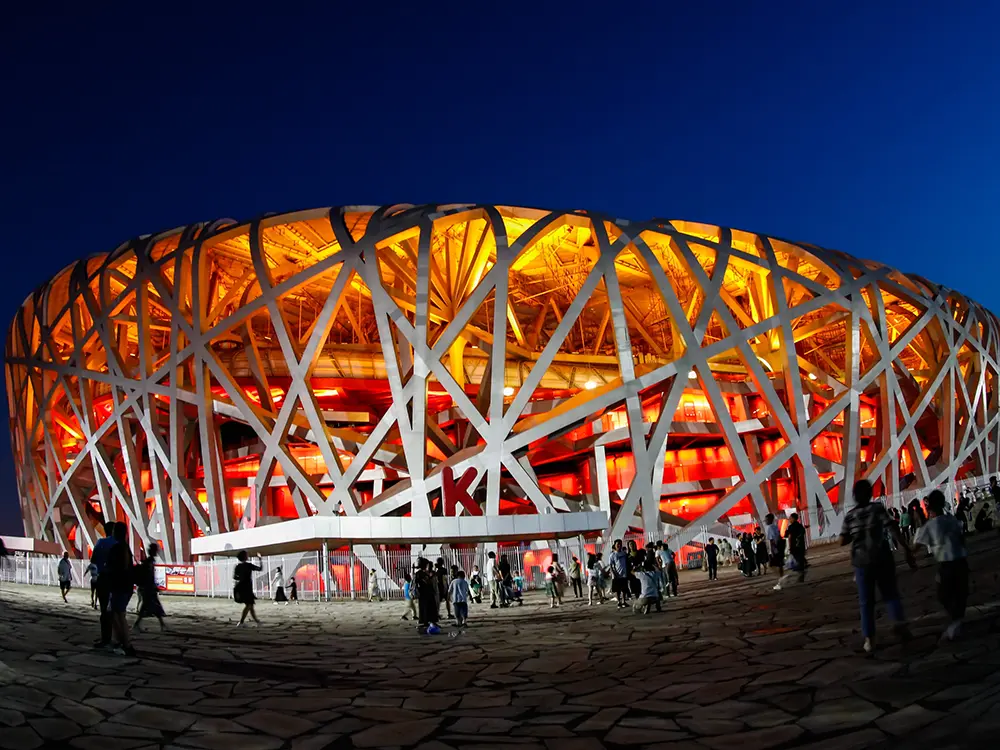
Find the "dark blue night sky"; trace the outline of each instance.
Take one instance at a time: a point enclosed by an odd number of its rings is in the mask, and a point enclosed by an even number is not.
[[[1000,189],[996,35],[1000,6],[989,3],[869,3],[864,2],[536,3],[443,3],[319,3],[267,5],[266,12],[240,6],[165,4],[165,16],[107,3],[77,4],[61,12],[45,3],[46,17],[8,11],[0,28],[3,91],[0,199],[4,269],[0,279],[0,319],[4,327],[31,290],[78,256],[109,250],[130,236],[206,219],[333,204],[488,202],[603,210],[628,218],[659,216],[720,223],[846,250],[928,276],[1000,311],[994,221]],[[21,533],[8,434],[0,435],[0,531]]]

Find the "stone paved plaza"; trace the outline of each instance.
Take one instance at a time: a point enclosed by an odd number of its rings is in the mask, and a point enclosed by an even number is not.
[[[917,572],[900,569],[901,588],[916,638],[905,649],[892,641],[883,613],[878,622],[885,637],[876,659],[861,656],[855,593],[842,549],[818,550],[808,584],[772,592],[773,578],[746,580],[728,569],[711,585],[700,572],[684,575],[680,600],[669,600],[663,613],[645,616],[570,602],[555,611],[533,593],[523,607],[500,611],[474,605],[471,628],[453,635],[421,636],[399,618],[402,604],[333,603],[280,607],[261,601],[261,629],[234,629],[238,606],[229,601],[163,597],[171,630],[161,635],[155,623],[135,640],[141,659],[126,659],[90,649],[98,624],[82,590],[71,592],[71,603],[63,604],[54,589],[5,586],[0,593],[0,738],[1,748],[236,748],[248,750],[390,747],[567,750],[628,747],[754,750],[761,748],[964,747],[1000,731],[1000,636],[996,570],[1000,562],[1000,539],[970,541],[973,577],[970,616],[965,638],[956,644],[938,645],[943,619],[934,599],[932,565],[925,559]]]

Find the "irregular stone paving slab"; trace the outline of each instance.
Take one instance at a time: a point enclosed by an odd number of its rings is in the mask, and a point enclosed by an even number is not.
[[[845,698],[824,703],[818,703],[808,715],[799,720],[799,724],[810,731],[819,734],[856,728],[868,724],[882,716],[883,710],[871,703],[858,698]]]
[[[247,726],[277,737],[285,739],[300,735],[317,728],[318,725],[314,722],[285,713],[281,713],[268,710],[255,710],[248,714],[238,717],[236,721]]]
[[[879,719],[876,723],[881,730],[895,736],[907,735],[945,716],[943,712],[935,711],[916,705],[911,705]]]
[[[185,729],[196,721],[197,717],[193,715],[159,707],[139,705],[133,705],[121,713],[110,717],[110,721],[141,727],[164,730],[180,731]]]
[[[382,747],[415,744],[432,733],[441,723],[441,719],[424,719],[422,720],[378,725],[361,731],[352,735],[351,740],[355,747]]]
[[[473,606],[473,626],[462,632],[445,623],[441,637],[418,636],[411,625],[400,622],[398,602],[304,603],[298,607],[261,606],[262,629],[234,630],[238,607],[228,600],[164,598],[171,628],[136,635],[140,659],[125,659],[91,648],[98,621],[83,592],[70,591],[70,604],[51,611],[54,589],[4,585],[0,596],[0,750],[48,746],[134,750],[148,747],[318,750],[325,747],[478,748],[686,748],[850,750],[897,743],[918,748],[930,742],[939,750],[995,742],[1000,705],[1000,601],[992,571],[1000,568],[1000,539],[969,539],[973,585],[964,639],[952,644],[937,644],[945,619],[936,600],[933,566],[924,563],[916,572],[900,569],[900,585],[916,638],[904,648],[894,641],[881,605],[877,622],[879,651],[874,659],[860,655],[856,593],[842,549],[815,548],[809,583],[774,593],[773,578],[745,580],[726,567],[711,585],[700,572],[682,574],[682,596],[647,617],[570,600],[553,611],[533,592],[521,608],[497,610]]]
[[[20,727],[18,728],[6,729],[0,733],[0,748],[12,750],[19,750],[23,748],[26,750],[39,747],[43,744],[43,740],[31,727]]]
[[[83,733],[81,729],[76,723],[64,718],[42,718],[30,720],[29,724],[41,737],[47,741],[52,741],[65,740]]]

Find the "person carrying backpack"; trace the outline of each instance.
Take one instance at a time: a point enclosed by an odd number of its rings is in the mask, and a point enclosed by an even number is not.
[[[898,545],[903,548],[909,565],[913,569],[916,565],[912,551],[881,503],[872,503],[872,484],[866,480],[859,480],[853,487],[854,506],[844,517],[840,544],[851,546],[851,559],[858,591],[865,653],[872,654],[875,647],[875,590],[877,586],[893,623],[894,629],[901,640],[908,640],[910,635],[905,619],[897,588],[894,557],[886,538],[886,529],[894,536]]]

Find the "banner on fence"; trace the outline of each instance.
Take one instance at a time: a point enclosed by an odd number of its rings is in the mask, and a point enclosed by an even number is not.
[[[195,569],[193,565],[176,565],[156,564],[154,568],[154,575],[157,588],[168,593],[183,594],[195,594]]]

